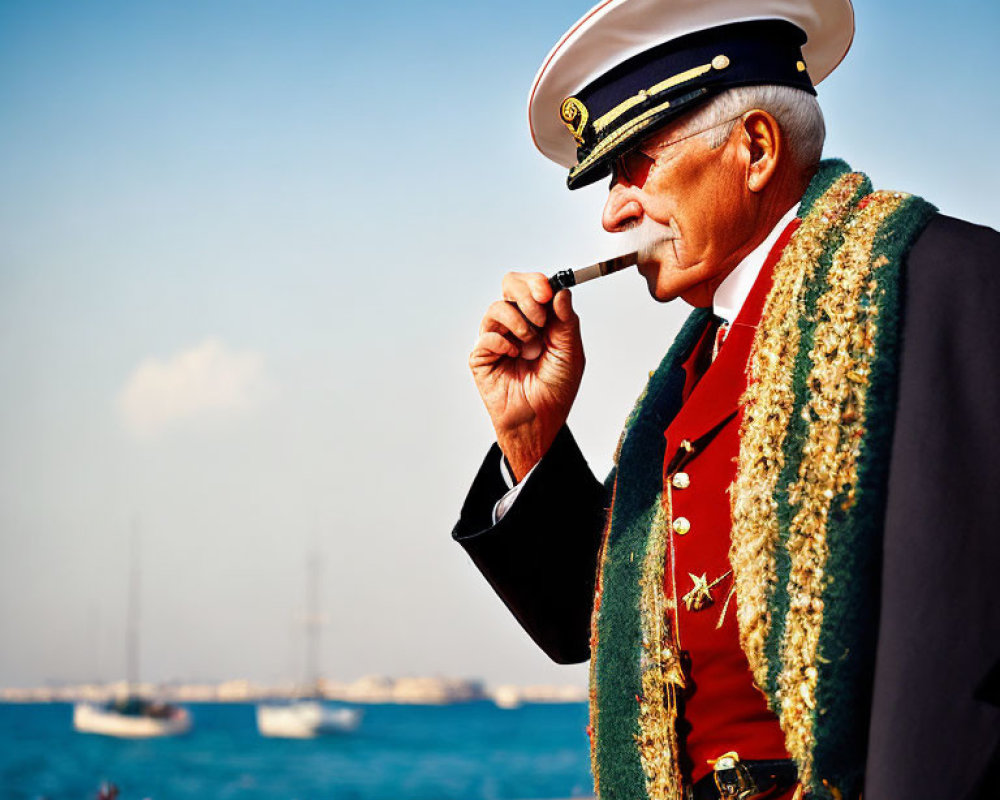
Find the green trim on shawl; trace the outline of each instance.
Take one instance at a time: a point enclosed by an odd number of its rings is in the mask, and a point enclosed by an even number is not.
[[[860,448],[858,481],[851,517],[841,512],[834,521],[842,533],[830,537],[829,573],[834,576],[859,576],[849,584],[850,598],[839,593],[838,614],[828,612],[820,642],[821,674],[816,693],[816,706],[826,712],[817,719],[813,769],[817,776],[843,776],[838,781],[850,794],[861,790],[867,746],[867,718],[858,719],[856,708],[870,708],[877,628],[874,622],[879,604],[879,585],[882,527],[897,395],[902,299],[900,292],[902,284],[901,266],[912,244],[937,210],[919,198],[907,197],[895,213],[891,229],[881,228],[872,251],[873,262],[884,256],[888,263],[878,271],[876,296],[881,314],[868,394],[867,431]],[[827,597],[838,587],[832,586],[826,592]],[[843,644],[854,639],[853,649]],[[816,784],[813,791],[822,796]]]
[[[766,690],[769,697],[776,697],[778,692],[778,676],[781,672],[781,649],[785,631],[784,622],[789,603],[788,582],[791,561],[787,549],[790,522],[795,513],[788,500],[788,490],[798,474],[798,464],[793,454],[794,448],[800,446],[806,436],[808,425],[799,412],[792,413],[783,455],[784,467],[779,478],[775,499],[778,504],[779,547],[775,555],[775,567],[777,579],[771,601],[772,622],[765,648],[769,665]],[[832,159],[821,163],[799,205],[798,219],[805,219],[816,203],[833,185],[838,179],[851,171],[846,162],[839,159]],[[810,368],[809,352],[812,348],[814,324],[803,314],[798,320],[801,339],[795,361],[794,382],[796,388],[795,409],[800,412],[806,402],[806,382]],[[835,232],[825,246],[817,264],[815,277],[806,288],[805,302],[806,308],[814,308],[817,300],[824,288],[834,253],[843,243],[843,233]],[[855,203],[872,190],[871,181],[865,178],[854,195]],[[776,714],[781,709],[771,707]]]
[[[766,502],[743,506],[759,513],[748,520],[734,518],[731,556],[736,579],[742,643],[752,645],[764,631],[763,664],[752,650],[747,651],[751,666],[781,724],[788,748],[813,798],[857,797],[863,778],[878,602],[878,559],[897,376],[900,267],[910,246],[935,211],[929,204],[901,193],[871,192],[869,182],[840,163],[825,164],[801,207],[803,222],[779,263],[748,367],[752,379],[747,394],[735,496],[754,492],[754,486],[773,485],[775,538],[767,551],[756,550],[756,530],[767,523]],[[770,367],[777,352],[768,330],[786,329],[790,321],[797,334],[794,362],[787,379]],[[740,589],[762,584],[770,588],[763,596],[768,607],[746,606]],[[787,419],[786,429],[776,432],[767,420]],[[777,443],[782,457],[767,466],[767,457]],[[804,268],[809,281],[798,290],[793,289]],[[777,479],[769,485],[765,475],[777,472]],[[821,249],[811,262],[806,254]]]
[[[789,502],[788,491],[796,479],[799,465],[794,453],[806,438],[808,425],[801,413],[807,402],[807,380],[811,367],[809,355],[813,345],[814,321],[804,314],[797,320],[801,338],[794,369],[795,402],[783,453],[784,467],[780,475],[775,496],[779,529],[779,547],[776,553],[776,584],[771,600],[772,623],[766,645],[769,681],[765,689],[770,698],[776,698],[779,688],[777,683],[781,668],[782,645],[784,634],[784,622],[789,606],[788,586],[790,567],[790,558],[787,548],[790,526],[795,510]],[[799,219],[805,219],[816,204],[837,180],[852,171],[845,161],[837,159],[822,162],[804,195],[797,215]],[[814,308],[817,300],[824,290],[834,253],[843,244],[843,233],[838,231],[827,242],[819,259],[814,278],[806,288],[804,303],[806,308]],[[866,176],[852,196],[855,203],[872,191],[872,184]],[[780,704],[771,701],[772,711],[780,714]]]
[[[594,647],[591,667],[593,766],[595,781],[604,800],[645,797],[645,780],[636,745],[638,696],[643,693],[638,660],[620,660],[620,647],[633,652],[641,648],[641,622],[639,612],[639,579],[648,544],[647,534],[660,503],[662,488],[660,469],[629,476],[628,482],[617,481],[615,505],[610,517],[600,581],[602,585],[622,588],[600,599],[595,611],[595,628],[614,631],[614,647]],[[623,432],[618,464],[662,462],[665,446],[663,432],[680,407],[685,375],[682,366],[712,314],[707,309],[695,309],[689,316],[634,407]],[[614,724],[605,724],[607,718],[615,720]]]

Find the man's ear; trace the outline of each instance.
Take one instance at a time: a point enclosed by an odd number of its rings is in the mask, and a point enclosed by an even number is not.
[[[765,110],[753,109],[742,117],[743,143],[746,150],[746,178],[747,188],[753,192],[761,192],[772,179],[777,169],[778,162],[783,154],[783,135],[775,118]]]

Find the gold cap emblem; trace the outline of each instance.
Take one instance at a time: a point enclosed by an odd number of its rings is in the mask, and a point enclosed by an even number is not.
[[[563,101],[560,111],[561,119],[570,131],[579,146],[584,144],[584,131],[589,121],[589,113],[583,103],[575,97],[568,97]]]

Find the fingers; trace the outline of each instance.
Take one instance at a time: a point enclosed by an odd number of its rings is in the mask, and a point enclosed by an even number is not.
[[[527,319],[539,329],[545,325],[547,317],[545,305],[552,300],[553,292],[545,275],[541,273],[512,273],[505,274],[502,284],[502,295],[504,299],[514,304]]]
[[[566,289],[554,295],[546,276],[540,273],[509,273],[503,278],[503,300],[496,301],[489,306],[480,326],[480,335],[470,357],[472,367],[493,363],[505,356],[531,361],[539,358],[545,349],[542,331],[551,315],[546,306],[551,302],[555,320],[562,323],[575,323],[577,318],[572,306],[571,293]],[[572,324],[565,334],[571,335],[576,328]]]
[[[496,301],[489,306],[480,326],[480,334],[489,331],[502,333],[510,333],[523,343],[537,337],[537,330],[513,303],[505,301]]]
[[[564,289],[557,292],[553,300],[552,305],[556,318],[561,322],[565,323],[575,321],[576,315],[572,305],[572,295],[569,289]]]
[[[474,370],[480,367],[491,365],[504,356],[515,358],[520,355],[520,348],[504,336],[496,332],[483,332],[478,338],[469,357],[469,365]]]
[[[510,301],[498,301],[491,305],[480,326],[480,337],[490,334],[485,346],[489,348],[493,361],[501,354],[531,360],[537,359],[542,354],[543,346],[539,332]],[[498,336],[510,345],[506,351],[491,337]]]
[[[544,345],[540,338],[536,338],[523,344],[521,348],[521,359],[528,361],[532,361],[538,359],[541,355],[544,349]]]

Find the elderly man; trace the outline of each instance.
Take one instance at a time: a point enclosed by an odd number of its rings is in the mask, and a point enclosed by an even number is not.
[[[539,71],[529,102],[533,137],[544,154],[569,167],[570,189],[611,176],[602,225],[636,238],[639,270],[657,301],[681,298],[696,307],[627,420],[611,476],[594,479],[565,424],[585,367],[579,324],[568,290],[555,293],[543,274],[507,274],[500,299],[488,308],[469,364],[498,436],[465,502],[454,534],[530,635],[560,663],[591,659],[591,744],[596,791],[601,798],[865,798],[869,800],[1000,797],[1000,609],[991,585],[1000,562],[998,472],[1000,234],[940,215],[919,197],[878,190],[840,161],[820,161],[825,129],[813,87],[843,59],[854,32],[850,0],[611,0],[596,7],[564,36]]]

